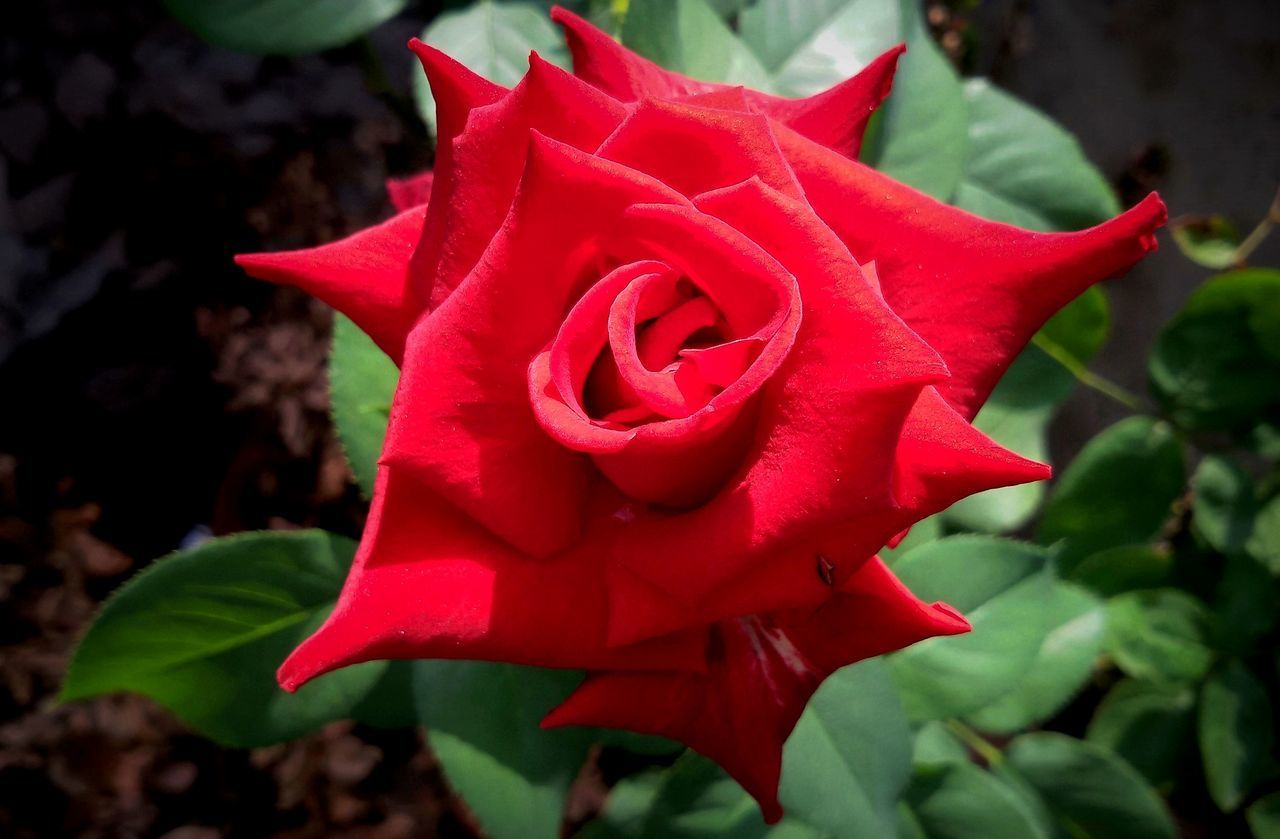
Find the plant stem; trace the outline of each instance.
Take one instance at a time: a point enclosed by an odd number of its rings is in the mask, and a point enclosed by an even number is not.
[[[1032,337],[1032,343],[1060,364],[1082,384],[1108,397],[1138,414],[1146,411],[1141,397],[1106,378],[1091,371],[1067,350],[1059,344],[1040,332]]]
[[[1233,255],[1233,263],[1240,266],[1244,265],[1251,254],[1267,237],[1273,228],[1280,223],[1280,192],[1279,190],[1266,215],[1241,243],[1237,247]]]
[[[1003,763],[1004,758],[1001,751],[971,728],[959,720],[953,718],[946,721],[947,728],[967,745],[971,750],[977,754],[990,766],[997,766]]]

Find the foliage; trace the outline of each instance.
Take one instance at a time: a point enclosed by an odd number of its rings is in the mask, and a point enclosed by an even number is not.
[[[560,836],[565,794],[593,745],[632,752],[631,764],[647,767],[620,780],[582,837],[680,837],[1170,837],[1176,832],[1164,798],[1213,801],[1219,828],[1249,826],[1258,837],[1280,836],[1280,773],[1274,724],[1279,697],[1280,508],[1280,271],[1242,265],[1268,223],[1242,241],[1229,221],[1215,217],[1174,222],[1173,239],[1191,260],[1222,273],[1207,280],[1163,330],[1149,359],[1150,404],[1109,384],[1086,369],[1110,332],[1107,297],[1091,290],[1053,319],[1018,358],[975,421],[982,430],[1023,455],[1048,460],[1048,424],[1082,382],[1119,398],[1136,414],[1098,433],[1046,490],[1038,485],[982,493],[919,525],[888,558],[897,574],[925,600],[945,600],[968,614],[972,634],[936,639],[838,672],[816,694],[786,746],[781,793],[788,817],[768,828],[748,795],[713,763],[662,740],[588,730],[541,731],[537,721],[575,684],[576,674],[473,662],[370,663],[329,674],[291,695],[276,690],[272,669],[332,608],[354,546],[322,532],[251,534],[221,539],[158,561],[109,600],[71,662],[62,696],[69,700],[122,689],[149,694],[208,736],[237,747],[285,741],[342,716],[390,725],[422,724],[448,778],[491,837]],[[908,43],[891,97],[873,123],[863,158],[902,181],[978,215],[1041,230],[1077,230],[1112,216],[1120,207],[1108,184],[1061,125],[982,79],[961,80],[928,34],[915,0],[605,0],[571,5],[619,33],[623,42],[675,70],[795,97],[841,81],[898,41]],[[405,0],[305,3],[289,0],[165,0],[176,16],[213,43],[256,52],[299,53],[341,45],[403,9]],[[516,82],[531,48],[562,66],[569,58],[541,3],[481,1],[453,6],[430,22],[421,36],[498,83]],[[334,422],[361,489],[368,496],[398,371],[348,320],[337,318],[330,368]],[[414,92],[429,128],[434,105],[424,82]],[[1034,542],[1003,538],[1013,532],[1034,532]]]

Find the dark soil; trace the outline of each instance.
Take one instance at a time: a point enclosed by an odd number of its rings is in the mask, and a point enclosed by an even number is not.
[[[150,560],[196,538],[250,529],[319,526],[355,536],[364,513],[330,429],[323,369],[331,316],[301,294],[246,280],[229,261],[235,252],[302,246],[329,240],[389,215],[382,180],[422,168],[431,160],[424,137],[367,88],[361,68],[375,55],[397,85],[409,78],[410,57],[402,46],[435,9],[423,2],[374,33],[371,44],[300,59],[246,57],[205,46],[146,0],[11,3],[0,38],[0,518],[0,835],[11,836],[466,836],[474,833],[415,731],[382,732],[338,723],[295,744],[251,751],[223,749],[190,732],[146,699],[123,696],[61,706],[54,698],[69,652],[102,598]],[[1231,3],[1245,26],[1204,27],[1199,3],[1097,2],[1066,24],[1057,4],[994,0],[957,31],[962,60],[1010,85],[1081,132],[1085,147],[1130,191],[1173,184],[1174,213],[1227,211],[1245,228],[1264,210],[1280,174],[1276,150],[1277,20],[1270,2]],[[1141,389],[1141,358],[1155,331],[1144,292],[1166,316],[1198,278],[1166,252],[1119,296],[1115,322],[1143,324],[1118,336],[1111,373]],[[1054,448],[1068,452],[1111,415],[1083,396],[1071,406]],[[1213,132],[1233,132],[1233,156],[1205,157]],[[1133,90],[1111,91],[1100,65],[1139,80]],[[1092,100],[1110,114],[1130,114],[1121,131],[1086,108]],[[1126,40],[1156,18],[1162,34]],[[1179,134],[1178,113],[1202,116]],[[1165,268],[1179,275],[1173,286],[1160,284]],[[1165,71],[1134,74],[1156,60]]]

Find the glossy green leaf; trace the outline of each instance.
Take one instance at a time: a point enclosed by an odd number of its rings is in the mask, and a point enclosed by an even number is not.
[[[1086,158],[1077,141],[1050,118],[983,79],[969,79],[962,88],[968,116],[968,151],[963,178],[954,194],[953,203],[980,216],[1036,230],[1077,230],[1097,224],[1117,214],[1121,209],[1105,178]]]
[[[545,9],[529,2],[499,2],[495,0],[479,0],[470,6],[444,13],[433,20],[420,36],[422,41],[438,48],[483,77],[505,86],[514,86],[527,72],[529,53],[534,50],[546,61],[566,68],[569,62],[568,51],[559,29],[551,22]],[[435,129],[435,103],[424,73],[415,65],[412,76],[414,97],[420,114],[433,133]]]
[[[960,636],[928,639],[889,657],[891,674],[910,718],[919,721],[965,715],[976,711],[1013,689],[1021,681],[1037,656],[1050,628],[1048,614],[1053,592],[1047,552],[1035,546],[984,536],[957,536],[931,542],[912,551],[895,562],[894,572],[925,602],[944,601],[963,613],[973,625],[973,632]]]
[[[1135,590],[1163,587],[1167,582],[1173,565],[1172,557],[1166,549],[1139,545],[1107,549],[1087,556],[1075,564],[1068,575],[1071,580],[1103,596],[1112,596]]]
[[[1202,688],[1198,722],[1199,743],[1209,792],[1219,807],[1228,813],[1238,808],[1255,785],[1275,775],[1276,765],[1270,753],[1274,743],[1272,712],[1265,687],[1238,661],[1231,661],[1216,671]]]
[[[625,45],[668,69],[683,73],[699,80],[740,84],[767,92],[773,87],[769,75],[753,52],[732,32],[718,14],[703,0],[646,0],[630,5],[623,27],[622,40]]]
[[[1040,732],[1021,736],[1013,741],[1006,752],[1005,771],[1015,774],[1034,790],[1061,827],[1063,835],[1099,839],[1173,839],[1176,834],[1174,823],[1159,796],[1134,769],[1110,752],[1094,744],[1055,733]]]
[[[739,24],[740,37],[750,47],[771,76],[776,93],[790,97],[808,96],[826,89],[856,74],[879,55],[902,40],[899,10],[894,3],[877,0],[758,0],[742,12]]]
[[[1128,593],[1112,599],[1107,606],[1106,650],[1125,673],[1134,677],[1162,681],[1196,681],[1205,675],[1213,661],[1213,651],[1208,647],[1209,621],[1207,610],[1201,602],[1184,592],[1173,589],[1155,589]]]
[[[899,63],[890,97],[883,106],[863,152],[864,160],[890,176],[944,201],[952,198],[961,181],[967,154],[967,114],[960,80],[951,65],[924,28],[919,0],[898,0],[908,50]]]
[[[141,692],[159,702],[196,729],[225,745],[250,747],[290,740],[349,714],[386,669],[385,661],[358,665],[318,678],[291,695],[278,688],[274,672],[290,651],[320,625],[335,602],[355,549],[352,542],[320,530],[252,533],[219,539],[159,560],[127,582],[104,605],[75,652],[62,688],[62,699],[71,700],[117,691]]]
[[[377,462],[380,455],[388,421],[391,402],[399,376],[399,368],[370,338],[345,316],[335,313],[332,345],[329,358],[330,399],[333,422],[344,452],[365,498],[372,498]]]
[[[1010,733],[1051,717],[1069,702],[1084,686],[1092,673],[1094,662],[1101,651],[1105,625],[1103,604],[1089,592],[1071,584],[1058,582],[1054,584],[1048,608],[1049,631],[1029,669],[1013,688],[995,701],[968,717],[969,723],[988,732]]]
[[[591,729],[573,727],[545,730],[538,727],[543,717],[570,693],[582,677],[578,673],[484,662],[431,660],[415,662],[414,685],[420,719],[427,728],[428,741],[452,787],[459,793],[492,839],[534,839],[559,836],[567,790],[584,761],[591,741]]]
[[[1265,420],[1275,424],[1280,413],[1280,316],[1280,270],[1254,268],[1218,275],[1199,287],[1160,335],[1149,363],[1149,377],[1153,393],[1179,425],[1193,430],[1224,431],[1244,434]]]
[[[1054,483],[1038,529],[1038,540],[1047,544],[1064,541],[1060,562],[1068,575],[1076,561],[1106,548],[1146,543],[1156,537],[1171,514],[1172,505],[1182,494],[1185,480],[1182,447],[1167,424],[1144,417],[1131,417],[1110,427],[1090,441]]]
[[[1192,508],[1194,529],[1216,550],[1226,554],[1235,554],[1243,551],[1259,507],[1255,498],[1252,479],[1247,472],[1231,459],[1222,456],[1207,455],[1197,468],[1192,480],[1193,498]]]
[[[305,54],[343,45],[359,37],[401,11],[407,4],[407,0],[162,0],[170,12],[203,39],[214,45],[243,52],[270,54]]]
[[[1194,754],[1196,693],[1190,686],[1126,679],[1113,687],[1104,698],[1089,724],[1085,739],[1118,754],[1155,786],[1171,787],[1183,764]]]
[[[1050,839],[1040,829],[1026,802],[1004,783],[989,773],[970,763],[952,763],[943,765],[926,765],[917,768],[904,798],[924,836],[934,839]]]
[[[1183,255],[1197,264],[1218,271],[1230,267],[1237,261],[1236,254],[1240,241],[1239,233],[1228,220],[1220,216],[1174,219],[1168,226],[1174,242]]]
[[[912,743],[906,717],[882,661],[871,659],[843,669],[827,679],[813,697],[786,744],[779,797],[789,816],[834,835],[864,836],[883,835],[894,825],[894,807],[910,776]]]
[[[1246,819],[1255,839],[1280,839],[1280,792],[1275,792],[1260,799],[1248,807],[1246,811]]]

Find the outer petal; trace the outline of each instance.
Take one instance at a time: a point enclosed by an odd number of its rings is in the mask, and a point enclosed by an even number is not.
[[[586,280],[596,279],[594,241],[611,234],[626,208],[636,202],[683,203],[683,199],[651,179],[542,137],[533,142],[526,173],[508,220],[468,279],[414,330],[393,407],[382,461],[410,470],[418,479],[514,546],[534,556],[548,557],[571,545],[578,535],[588,491],[589,465],[582,456],[556,443],[539,427],[529,402],[526,378],[529,362],[554,338],[564,316]]]
[[[595,725],[661,735],[677,739],[718,762],[757,799],[767,821],[775,822],[783,815],[777,797],[783,746],[812,694],[826,677],[844,665],[907,646],[925,638],[967,632],[968,622],[941,603],[930,606],[919,601],[876,559],[853,576],[821,607],[800,621],[777,615],[727,621],[712,627],[706,673],[595,673],[544,721],[544,726]]]
[[[815,211],[837,232],[857,260],[875,261],[885,300],[911,327],[944,357],[953,378],[938,389],[968,419],[975,414],[1007,367],[1045,321],[1093,283],[1122,273],[1156,246],[1154,231],[1166,221],[1165,205],[1154,194],[1123,215],[1091,229],[1074,233],[1039,233],[989,221],[942,204],[859,163],[845,158],[782,128],[779,140]]]
[[[336,242],[314,248],[287,252],[238,255],[235,262],[254,278],[296,286],[319,298],[348,316],[370,336],[397,364],[401,360],[406,337],[421,309],[408,286],[408,266],[423,225],[425,207],[419,206],[404,211],[391,219]]]
[[[474,107],[467,112],[465,125],[451,138],[442,134],[438,148],[436,194],[423,233],[422,244],[414,258],[413,278],[419,294],[434,309],[458,286],[474,266],[507,215],[524,167],[530,130],[591,153],[621,123],[626,109],[614,100],[537,56],[531,55],[529,72],[512,91],[486,105]],[[453,75],[439,86],[456,86]],[[424,57],[430,48],[420,45],[416,47]],[[438,80],[428,72],[435,92]]]
[[[385,181],[389,199],[397,211],[401,212],[428,203],[431,193],[435,174],[429,170],[415,175],[399,178],[392,178]]]
[[[689,197],[739,183],[754,176],[772,188],[798,198],[802,192],[781,152],[768,120],[763,116],[686,103],[647,99],[640,103],[620,126],[599,148],[599,156],[647,173]]]
[[[769,116],[807,137],[850,157],[857,156],[869,117],[888,94],[897,62],[905,47],[900,45],[885,52],[855,76],[811,97],[788,99],[750,90],[744,91],[743,102],[750,110]],[[606,34],[567,10],[557,7],[552,10],[552,19],[563,27],[573,58],[575,75],[622,101],[633,101],[649,98],[682,99],[729,89],[728,85],[700,81],[666,70],[620,45]]]
[[[381,468],[365,535],[337,606],[329,619],[286,660],[278,674],[281,685],[291,691],[317,675],[360,661],[393,658],[459,658],[504,661],[551,667],[658,668],[702,669],[706,634],[694,632],[628,648],[608,648],[605,643],[605,596],[600,553],[617,523],[607,510],[624,502],[605,486],[593,495],[595,527],[574,550],[548,562],[536,562],[507,547],[412,479],[392,468]]]

